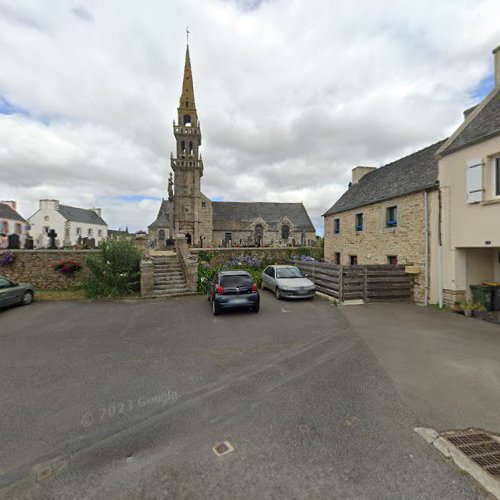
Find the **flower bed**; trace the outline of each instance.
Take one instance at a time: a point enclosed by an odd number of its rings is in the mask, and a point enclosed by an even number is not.
[[[54,267],[54,270],[66,275],[71,275],[76,272],[81,270],[82,266],[80,263],[72,259],[68,259],[66,260],[62,259],[56,263]]]
[[[297,255],[296,249],[291,249],[291,251],[271,253],[269,252],[252,252],[252,255],[243,255],[238,253],[210,251],[200,251],[198,254],[199,258],[198,275],[198,291],[201,293],[207,293],[209,284],[216,272],[226,270],[243,270],[248,272],[252,277],[255,283],[260,287],[261,281],[261,275],[263,271],[268,265],[275,264],[285,264],[292,260],[298,261],[303,260],[314,261],[314,258],[302,252],[302,255]]]

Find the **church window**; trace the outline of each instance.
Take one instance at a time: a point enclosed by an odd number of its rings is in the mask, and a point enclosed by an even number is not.
[[[160,229],[159,232],[159,236],[158,236],[161,241],[165,240],[165,231],[162,229]]]
[[[185,142],[183,139],[181,142],[181,150],[183,154],[185,151]]]
[[[202,204],[201,204],[203,209],[207,208],[206,207],[206,202],[202,202]]]
[[[185,114],[183,118],[184,124],[186,126],[191,125],[191,115],[187,114]]]
[[[186,107],[190,106],[189,105],[188,101],[186,101]]]
[[[192,157],[193,153],[193,143],[191,140],[189,143],[189,155],[191,155]]]
[[[290,229],[288,225],[283,225],[281,229],[282,237],[283,240],[287,240],[289,237]]]

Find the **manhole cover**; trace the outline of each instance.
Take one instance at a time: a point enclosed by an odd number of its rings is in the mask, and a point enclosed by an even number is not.
[[[233,447],[228,441],[224,441],[224,442],[219,443],[212,448],[215,454],[219,456],[222,456],[235,450],[234,449]]]
[[[444,433],[443,436],[454,445],[466,456],[490,474],[494,476],[500,476],[500,443],[489,434],[484,432],[471,430],[463,431],[449,433]]]

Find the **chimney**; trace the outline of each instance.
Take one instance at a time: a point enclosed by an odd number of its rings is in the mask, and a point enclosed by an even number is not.
[[[10,207],[14,210],[17,210],[17,202],[13,200],[2,200],[1,202],[0,200],[0,204],[4,204],[9,206]]]
[[[58,210],[59,208],[59,202],[58,200],[44,199],[43,200],[39,200],[39,205],[40,209],[49,209]]]
[[[493,50],[494,60],[494,77],[495,87],[499,87],[500,85],[500,45]]]
[[[376,167],[366,166],[358,166],[352,169],[352,184],[356,184],[367,174],[374,170],[376,170]]]
[[[101,216],[101,208],[91,208],[90,210],[94,211],[100,218]]]

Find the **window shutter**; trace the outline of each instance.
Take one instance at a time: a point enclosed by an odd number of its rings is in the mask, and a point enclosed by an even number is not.
[[[467,163],[466,182],[466,199],[467,203],[477,203],[482,201],[483,197],[483,193],[482,170],[483,164],[481,160],[474,160]]]

